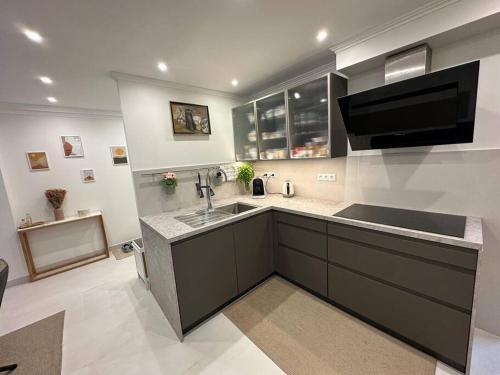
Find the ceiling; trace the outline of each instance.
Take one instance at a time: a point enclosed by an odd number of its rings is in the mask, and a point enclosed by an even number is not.
[[[249,94],[295,66],[304,67],[304,62],[312,63],[332,59],[333,55],[327,48],[372,27],[386,22],[430,2],[429,0],[287,0],[72,0],[0,0],[0,102],[9,102],[48,105],[46,97],[53,96],[60,100],[56,105],[107,110],[120,110],[116,85],[110,77],[111,70],[160,79],[238,94]],[[45,38],[41,44],[32,43],[22,32],[23,27],[36,30]],[[328,30],[328,37],[321,43],[315,39],[320,28]],[[44,85],[37,78],[42,75],[51,77],[55,82],[50,86]],[[168,72],[160,72],[156,66],[159,60],[166,61]],[[237,78],[240,83],[236,88],[231,85],[232,78]]]

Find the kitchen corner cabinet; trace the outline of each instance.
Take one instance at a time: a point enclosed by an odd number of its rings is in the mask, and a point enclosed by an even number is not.
[[[238,289],[239,293],[245,292],[266,278],[274,272],[273,239],[272,213],[264,213],[237,223],[233,225],[235,248],[236,264],[238,283]]]
[[[234,108],[232,111],[234,137],[235,155],[237,161],[254,160],[258,159],[257,137],[256,130],[255,103],[253,102]]]
[[[288,143],[287,118],[285,99],[285,92],[281,92],[256,101],[257,123],[260,160],[281,159],[289,159]]]
[[[235,258],[233,236],[233,231],[231,225],[185,241],[172,245],[172,258],[174,266],[182,330],[188,330],[228,301],[237,296],[237,281],[235,265]]]

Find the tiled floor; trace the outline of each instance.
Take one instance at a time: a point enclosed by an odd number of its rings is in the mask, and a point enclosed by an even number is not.
[[[66,310],[63,351],[63,374],[85,375],[90,374],[149,374],[284,374],[281,370],[228,320],[223,314],[219,314],[187,336],[183,344],[179,342],[153,298],[136,275],[133,256],[119,261],[112,258],[37,282],[8,288],[5,295],[0,314],[0,335],[21,327],[62,310]],[[477,329],[475,336],[472,370],[473,375],[500,374],[500,338]],[[435,375],[446,375],[457,373],[440,363]]]

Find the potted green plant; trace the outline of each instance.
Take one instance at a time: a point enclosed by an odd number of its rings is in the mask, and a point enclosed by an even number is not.
[[[162,179],[161,177],[160,183],[164,186],[167,193],[172,194],[175,192],[175,189],[177,185],[177,181],[176,174],[171,172],[161,173]]]
[[[239,182],[243,183],[244,187],[247,192],[250,191],[250,184],[255,175],[255,173],[253,165],[247,162],[244,162],[238,167],[236,180]]]

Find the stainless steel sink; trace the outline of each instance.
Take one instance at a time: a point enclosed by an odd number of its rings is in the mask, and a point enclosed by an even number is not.
[[[218,207],[216,209],[231,213],[232,214],[237,214],[245,212],[259,207],[255,206],[249,204],[239,203],[240,202],[224,206]]]
[[[206,210],[200,210],[190,214],[182,215],[173,218],[177,220],[194,228],[200,227],[204,225],[222,220],[243,212],[258,208],[259,207],[241,203],[236,203],[234,204],[218,207],[217,207],[210,211]]]

